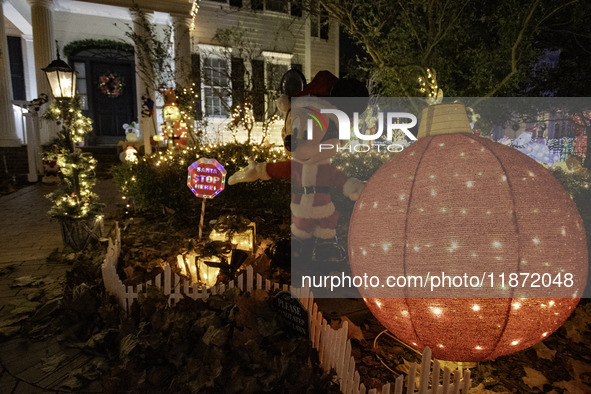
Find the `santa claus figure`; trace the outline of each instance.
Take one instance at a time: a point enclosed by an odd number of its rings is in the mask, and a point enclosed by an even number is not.
[[[287,115],[282,133],[285,147],[291,154],[291,160],[277,163],[256,163],[250,159],[249,165],[231,176],[228,181],[229,185],[241,182],[251,182],[259,179],[266,180],[273,178],[291,177],[292,193],[291,205],[292,219],[292,258],[310,260],[316,262],[343,262],[346,258],[346,251],[338,244],[336,229],[339,216],[331,199],[331,190],[338,190],[353,201],[357,199],[364,185],[360,180],[350,177],[329,163],[331,159],[337,152],[338,140],[338,120],[331,115],[322,115],[323,121],[311,123],[314,129],[310,133],[308,120],[311,113],[319,113],[321,108],[334,108],[332,104],[321,99],[328,97],[367,97],[367,90],[360,82],[352,80],[342,80],[327,71],[320,71],[307,86],[303,76],[299,71],[289,70],[283,78],[282,89],[285,93],[278,101],[278,108]],[[294,96],[298,98],[298,105],[292,107],[291,100]],[[321,149],[321,145],[327,147],[332,145],[333,149]]]

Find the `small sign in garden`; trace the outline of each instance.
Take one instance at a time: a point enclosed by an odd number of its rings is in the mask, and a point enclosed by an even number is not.
[[[202,237],[205,208],[205,203],[206,199],[213,198],[223,191],[225,186],[225,178],[227,173],[223,166],[218,161],[214,159],[201,158],[188,167],[188,179],[187,184],[196,197],[203,198],[202,204],[202,208],[199,227],[199,241]]]
[[[214,197],[224,190],[225,184],[226,171],[222,165],[217,160],[213,159],[202,158],[188,166],[188,186],[197,197],[206,198],[212,198]]]
[[[274,303],[281,322],[291,330],[305,337],[309,336],[309,325],[308,314],[300,302],[296,298],[292,298],[290,292],[282,291],[275,296]]]

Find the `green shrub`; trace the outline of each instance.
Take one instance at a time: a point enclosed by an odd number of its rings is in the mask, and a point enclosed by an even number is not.
[[[181,149],[175,149],[158,152],[146,158],[140,158],[138,164],[124,163],[113,168],[112,173],[115,180],[121,188],[125,196],[133,201],[135,208],[147,212],[159,213],[172,210],[177,217],[192,218],[200,212],[202,199],[195,197],[187,185],[188,167],[199,158],[214,158],[224,166],[229,176],[248,164],[248,157],[254,157],[257,162],[287,160],[283,151],[265,147],[243,144],[227,144]],[[224,191],[207,202],[207,210],[234,211],[246,216],[259,215],[269,211],[278,216],[289,218],[290,186],[290,179],[274,179],[269,181],[259,181],[251,183],[243,183],[230,186],[226,184]]]

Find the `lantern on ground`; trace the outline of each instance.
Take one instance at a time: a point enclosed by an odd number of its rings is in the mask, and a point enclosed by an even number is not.
[[[223,231],[214,229],[210,234],[209,239],[213,241],[230,241],[233,249],[238,249],[246,251],[250,253],[254,253],[254,245],[256,234],[256,226],[254,222],[250,222],[243,231]]]
[[[207,288],[215,286],[220,269],[221,268],[209,266],[206,262],[211,262],[218,263],[222,260],[216,256],[213,256],[205,258],[198,255],[197,253],[192,252],[184,255],[177,255],[177,265],[179,268],[181,274],[190,277],[191,283],[196,284],[198,283]]]
[[[198,272],[199,278],[201,282],[205,287],[210,288],[214,286],[217,282],[218,275],[220,271],[220,267],[214,267],[210,265],[206,264],[206,261],[212,263],[217,263],[221,262],[220,258],[216,256],[212,256],[207,258],[197,257],[196,262],[196,268]]]
[[[489,289],[484,297],[479,291],[462,293],[472,298],[458,298],[460,293],[447,293],[449,298],[429,298],[428,290],[411,287],[392,288],[385,296],[377,296],[368,289],[359,289],[369,308],[382,324],[401,340],[421,351],[428,345],[438,359],[454,361],[478,361],[490,359],[524,349],[542,340],[559,328],[575,308],[585,287],[588,261],[585,230],[574,202],[550,172],[532,159],[514,149],[472,134],[463,104],[447,104],[428,107],[423,113],[418,141],[388,161],[370,179],[357,202],[350,222],[349,237],[350,264],[354,275],[366,273],[382,276],[422,276],[446,274],[450,276],[485,274],[483,285]],[[519,287],[525,278],[522,273],[531,275],[526,288]],[[534,273],[538,274],[537,288],[531,288]],[[510,274],[517,274],[519,286],[510,281]]]

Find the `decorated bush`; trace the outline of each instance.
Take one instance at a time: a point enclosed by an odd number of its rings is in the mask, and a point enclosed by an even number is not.
[[[55,121],[61,128],[57,139],[51,144],[44,148],[44,160],[55,161],[61,172],[61,181],[56,190],[46,196],[54,203],[49,213],[51,216],[62,221],[93,219],[99,215],[101,210],[97,196],[90,190],[96,181],[94,169],[97,163],[90,153],[83,153],[80,149],[75,147],[75,143],[82,141],[84,135],[92,130],[91,120],[82,115],[78,98],[59,101],[55,100],[43,116],[44,119]]]
[[[286,159],[282,149],[243,144],[226,144],[224,145],[211,145],[161,151],[147,157],[140,158],[137,164],[131,163],[124,163],[112,169],[112,174],[126,197],[137,211],[173,214],[179,218],[192,218],[200,212],[201,200],[196,198],[187,186],[188,167],[200,158],[213,158],[223,165],[229,175],[248,164],[248,157],[253,157],[257,160],[276,161]],[[226,188],[223,192],[208,203],[208,209],[222,209],[228,211],[237,211],[243,214],[250,212],[257,215],[267,212],[289,219],[290,179],[284,179],[257,183],[253,185],[236,185]]]

